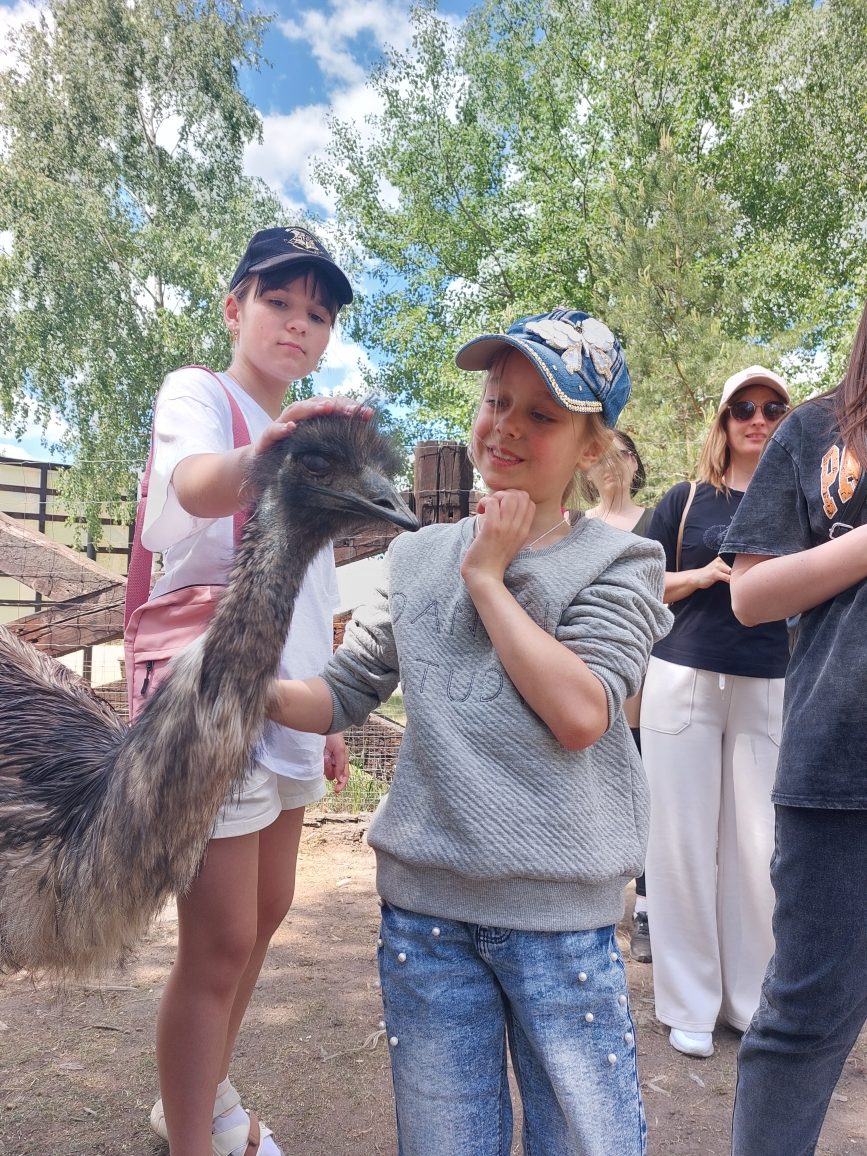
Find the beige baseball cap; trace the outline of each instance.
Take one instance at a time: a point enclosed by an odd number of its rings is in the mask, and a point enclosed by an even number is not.
[[[724,384],[718,412],[722,412],[734,394],[741,389],[751,384],[764,385],[775,391],[786,403],[790,403],[790,397],[786,384],[778,374],[759,365],[753,365],[729,377]]]

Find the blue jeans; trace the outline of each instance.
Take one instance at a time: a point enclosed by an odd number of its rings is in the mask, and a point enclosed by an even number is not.
[[[394,1083],[400,1156],[510,1156],[512,1141],[512,1111],[507,1072],[507,1045],[523,1104],[523,1146],[529,1156],[644,1156],[646,1129],[637,1073],[634,1028],[629,1011],[624,968],[612,927],[569,933],[529,932],[477,926],[413,913],[383,904],[379,964]]]
[[[809,1156],[814,1152],[830,1098],[845,1061],[867,1017],[867,921],[864,917],[864,896],[867,892],[867,811],[817,809],[776,806],[776,847],[772,864],[772,879],[776,895],[773,923],[775,950],[763,984],[760,1004],[740,1046],[733,1126],[733,1156]]]

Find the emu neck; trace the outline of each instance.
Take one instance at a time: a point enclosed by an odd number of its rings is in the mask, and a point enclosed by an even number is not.
[[[231,573],[229,585],[214,617],[205,643],[202,661],[203,691],[208,698],[213,689],[224,695],[231,687],[243,702],[246,710],[263,711],[271,681],[276,675],[297,597],[309,565],[331,537],[328,527],[321,525],[308,526],[286,519],[284,513],[263,502],[250,518]]]

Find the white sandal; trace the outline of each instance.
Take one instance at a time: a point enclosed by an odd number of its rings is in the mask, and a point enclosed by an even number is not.
[[[255,1156],[263,1140],[274,1133],[260,1124],[254,1112],[248,1112],[248,1122],[212,1135],[212,1146],[213,1156],[230,1156],[234,1150],[246,1143],[245,1156]],[[216,1098],[214,1108],[215,1117],[221,1115],[241,1104],[241,1097],[231,1082],[226,1091]],[[155,1102],[150,1115],[150,1124],[155,1133],[167,1142],[168,1136],[161,1097]]]
[[[266,1127],[260,1125],[255,1112],[249,1111],[247,1125],[242,1124],[219,1133],[214,1133],[212,1137],[212,1144],[213,1156],[231,1156],[234,1151],[246,1142],[244,1150],[244,1156],[256,1156],[262,1140],[274,1133]]]

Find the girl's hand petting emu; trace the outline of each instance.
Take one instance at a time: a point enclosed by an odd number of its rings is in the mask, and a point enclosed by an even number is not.
[[[318,397],[304,399],[293,402],[283,410],[279,417],[264,430],[252,448],[252,454],[257,456],[263,453],[278,441],[292,433],[297,427],[299,422],[328,414],[344,414],[364,420],[369,420],[373,414],[373,409],[352,399],[338,396],[328,398]]]

